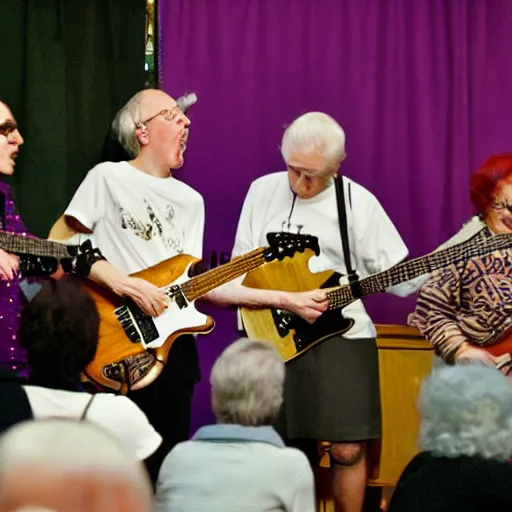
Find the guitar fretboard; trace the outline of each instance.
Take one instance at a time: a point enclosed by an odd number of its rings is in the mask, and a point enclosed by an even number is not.
[[[26,254],[37,256],[57,258],[59,261],[66,258],[69,258],[70,256],[67,246],[56,242],[29,237],[29,236],[4,232],[0,232],[0,247],[7,252],[15,253],[19,255]]]
[[[486,255],[497,250],[512,249],[512,234],[504,234],[487,237],[485,228],[470,239],[464,242],[428,255],[400,263],[387,270],[368,277],[356,283],[359,292],[358,297],[354,297],[351,285],[345,285],[328,292],[330,303],[330,309],[342,309],[359,298],[372,294],[381,293],[390,287],[410,280],[448,266],[456,262]]]
[[[266,248],[258,248],[246,254],[236,257],[228,263],[210,270],[200,275],[193,278],[182,285],[182,289],[188,301],[192,301],[204,295],[210,291],[259,267],[267,262],[265,256]]]

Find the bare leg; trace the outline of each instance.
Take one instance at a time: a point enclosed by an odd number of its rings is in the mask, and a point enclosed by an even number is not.
[[[334,443],[331,447],[333,497],[335,505],[335,512],[361,512],[363,508],[365,492],[368,476],[368,470],[366,458],[366,448],[365,443]]]

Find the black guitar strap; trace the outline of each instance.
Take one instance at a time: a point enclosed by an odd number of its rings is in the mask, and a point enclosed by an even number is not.
[[[357,286],[355,286],[359,279],[356,269],[352,267],[349,242],[347,217],[344,190],[343,179],[337,172],[334,176],[338,214],[340,232],[345,263],[348,279],[352,289],[353,297],[361,296]]]

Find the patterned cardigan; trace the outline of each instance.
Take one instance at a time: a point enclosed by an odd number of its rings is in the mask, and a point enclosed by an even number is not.
[[[456,351],[463,345],[471,342],[481,345],[489,344],[512,323],[512,250],[494,252],[487,256],[461,261],[435,273],[422,287],[418,297],[415,311],[410,315],[408,321],[409,325],[415,326],[434,347],[437,353],[448,362],[452,362]],[[492,236],[491,232],[487,229],[486,236]]]

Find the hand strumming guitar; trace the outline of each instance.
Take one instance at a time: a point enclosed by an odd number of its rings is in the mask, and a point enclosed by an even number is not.
[[[480,348],[467,345],[463,345],[457,352],[455,356],[455,360],[457,364],[470,364],[479,363],[490,366],[497,366],[498,361],[495,356]],[[512,367],[509,363],[502,366],[498,366],[498,368],[505,376],[512,376]]]
[[[496,364],[494,356],[482,349],[475,347],[467,345],[463,345],[457,352],[455,355],[455,360],[457,364],[467,364],[471,363],[478,362],[492,366]]]
[[[117,295],[130,298],[140,307],[145,314],[155,317],[161,314],[168,306],[167,301],[167,297],[164,292],[154,285],[142,279],[128,276],[122,273],[105,260],[101,260],[94,263],[91,268],[89,278],[109,288]]]
[[[328,308],[329,302],[326,290],[317,289],[317,290],[302,292],[282,292],[282,301],[281,308],[299,316],[312,325]]]

